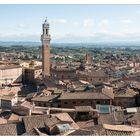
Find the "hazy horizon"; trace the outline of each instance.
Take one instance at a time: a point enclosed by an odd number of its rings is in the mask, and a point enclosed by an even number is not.
[[[127,48],[136,49],[140,49],[140,42],[128,42],[130,43],[126,42],[128,43],[124,42],[99,42],[89,43],[91,42],[86,43],[82,42],[78,42],[74,43],[74,42],[65,43],[61,43],[51,42],[51,47],[65,47],[74,48],[72,47],[79,48],[117,48],[115,49],[120,48],[124,49]],[[37,47],[41,46],[41,42],[35,42],[31,41],[33,42],[27,41],[11,41],[1,42],[0,40],[0,47],[13,47],[11,46],[15,47],[13,46],[17,47],[15,46],[20,47],[20,46],[23,47],[21,46],[28,47]]]

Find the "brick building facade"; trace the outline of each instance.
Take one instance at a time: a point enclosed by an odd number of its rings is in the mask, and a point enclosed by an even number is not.
[[[112,105],[112,98],[104,94],[100,93],[88,93],[84,92],[82,93],[66,93],[61,95],[59,99],[60,103],[60,107],[69,108],[74,108],[76,106],[93,106],[91,107],[95,108],[97,104],[108,105]]]
[[[70,68],[63,68],[59,67],[61,68],[52,68],[51,71],[51,77],[59,80],[72,80],[76,79],[76,69]]]

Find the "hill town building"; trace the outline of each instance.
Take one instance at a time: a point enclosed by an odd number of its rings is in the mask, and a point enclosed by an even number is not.
[[[22,81],[22,67],[17,65],[1,65],[0,68],[0,85],[6,85],[14,83],[21,83]]]

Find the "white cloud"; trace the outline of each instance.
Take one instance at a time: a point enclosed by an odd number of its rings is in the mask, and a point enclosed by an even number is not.
[[[25,28],[25,24],[21,23],[16,26],[19,28]]]
[[[90,19],[85,19],[83,22],[83,26],[87,28],[88,27],[93,27],[94,25],[94,20],[89,18]]]
[[[138,10],[137,9],[136,14],[140,14],[140,10]]]
[[[140,35],[140,31],[129,32],[128,30],[128,32],[124,31],[119,32],[105,31],[96,31],[98,32],[93,32],[89,34],[72,33],[66,33],[62,35],[54,36],[53,40],[57,42],[93,42],[100,41],[98,42],[107,41],[139,41]]]
[[[52,35],[52,42],[88,42],[105,41],[135,41],[133,40],[139,41],[140,35],[140,30],[136,31],[123,31],[119,32],[107,31],[99,31],[83,34],[75,32],[67,32],[64,34],[56,34]],[[14,40],[19,41],[40,41],[40,33],[36,32],[33,34],[18,33],[16,34],[8,33],[6,34],[0,33],[0,39],[4,41]]]
[[[35,42],[35,40],[40,41],[40,34],[38,33],[31,34],[21,33],[12,33],[14,34],[10,33],[4,34],[5,33],[0,33],[0,39],[6,41],[10,41],[8,40],[16,41],[14,40],[19,41],[30,41],[34,40]]]
[[[76,26],[79,25],[79,22],[76,21],[72,23]]]
[[[105,19],[101,20],[98,24],[98,29],[99,27],[98,31],[101,32],[108,32],[110,25],[110,23],[108,19]]]
[[[54,34],[56,35],[52,35],[52,39],[55,40],[60,40],[64,38],[64,35],[60,34]]]
[[[102,26],[109,25],[109,20],[108,19],[104,19],[99,22],[99,26]]]
[[[67,22],[67,20],[65,19],[52,19],[50,22],[50,23],[55,24],[66,24]]]
[[[132,20],[128,19],[124,19],[120,21],[122,22],[120,23],[128,24],[132,23]]]

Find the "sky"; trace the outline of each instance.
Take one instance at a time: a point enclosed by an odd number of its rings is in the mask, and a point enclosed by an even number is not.
[[[52,40],[51,41],[55,43],[59,42],[66,43],[73,43],[78,42],[87,43],[98,42],[102,42],[109,41],[107,42],[123,41],[127,42],[132,41],[140,41],[140,5],[94,5],[96,4],[90,5],[50,5],[48,4],[44,5],[38,4],[40,5],[4,5],[0,4],[0,41],[35,41],[40,42],[40,37],[42,33],[42,24],[47,16],[48,21],[50,25],[50,32]]]

